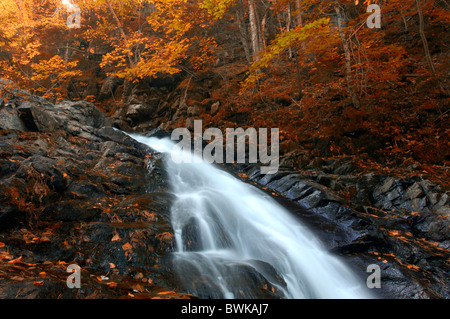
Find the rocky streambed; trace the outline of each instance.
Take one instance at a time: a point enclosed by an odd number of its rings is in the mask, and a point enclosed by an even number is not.
[[[285,163],[275,175],[261,175],[259,167],[252,165],[238,165],[234,169],[241,178],[275,195],[304,221],[314,228],[329,249],[342,257],[358,271],[365,272],[370,264],[379,265],[381,270],[381,288],[377,292],[381,298],[449,298],[450,285],[449,280],[450,262],[450,205],[449,192],[431,181],[418,177],[405,178],[377,175],[373,173],[363,174],[352,167],[352,159],[328,159],[318,163],[312,163],[300,171],[294,171]]]
[[[110,120],[92,104],[83,101],[54,104],[35,96],[24,95],[0,101],[0,244],[0,298],[195,298],[182,289],[174,277],[169,257],[175,246],[169,219],[172,197],[164,170],[162,156],[113,128]],[[329,249],[341,256],[364,277],[368,264],[380,265],[382,287],[378,292],[379,297],[396,298],[449,298],[449,193],[431,181],[418,178],[402,178],[354,173],[349,160],[324,160],[300,171],[292,169],[286,157],[279,172],[272,175],[261,175],[259,168],[251,165],[238,165],[227,168],[237,176],[269,192],[316,231]],[[71,263],[81,266],[81,289],[69,289],[66,284],[67,268]],[[343,196],[344,191],[352,193],[350,199]]]

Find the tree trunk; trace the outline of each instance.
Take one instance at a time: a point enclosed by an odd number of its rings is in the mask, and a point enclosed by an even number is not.
[[[301,100],[304,94],[303,93],[303,88],[302,84],[300,68],[299,64],[298,55],[298,51],[295,55],[296,63],[296,69],[298,85],[299,100]]]
[[[425,53],[425,56],[430,68],[430,70],[432,73],[433,77],[436,77],[436,72],[432,61],[426,36],[424,30],[424,20],[420,2],[419,0],[416,0],[419,18],[419,31],[420,35],[423,45]]]
[[[295,8],[297,12],[296,17],[297,22],[297,26],[301,26],[303,25],[302,14],[300,3],[300,0],[296,0],[295,3]]]
[[[250,0],[248,1],[249,11],[249,17],[250,25],[251,39],[252,49],[253,61],[257,61],[258,59],[258,54],[261,50],[260,45],[260,40],[259,33],[258,22],[255,3],[254,0]]]
[[[337,16],[338,30],[343,46],[345,61],[345,68],[346,80],[349,93],[353,104],[355,108],[360,108],[360,102],[358,97],[355,92],[352,74],[351,65],[351,54],[346,35],[343,29],[343,15],[340,7],[338,1],[335,1],[335,9]]]
[[[287,6],[287,12],[286,27],[286,31],[289,32],[291,28],[292,21],[291,10],[290,3],[288,3]],[[288,49],[288,55],[290,60],[292,59],[293,55],[292,49],[290,46]],[[297,62],[298,64],[298,59]]]
[[[241,40],[246,57],[248,64],[251,64],[252,61],[251,56],[250,49],[248,41],[248,37],[247,26],[245,22],[244,12],[243,9],[242,0],[239,0],[238,5],[236,11],[236,18],[238,22],[238,26]]]
[[[67,70],[67,67],[69,59],[69,42],[66,42],[66,44],[64,56],[65,66],[65,70]]]

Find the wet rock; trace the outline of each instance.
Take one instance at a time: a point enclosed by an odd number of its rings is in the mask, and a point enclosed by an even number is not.
[[[22,103],[18,108],[19,117],[24,125],[25,129],[28,131],[36,132],[39,130],[35,122],[33,114],[32,104],[25,102],[27,103]]]
[[[22,131],[25,129],[24,125],[20,119],[19,114],[18,114],[16,109],[10,104],[9,104],[1,109],[0,110],[0,129],[7,130],[13,130]]]
[[[150,137],[163,138],[169,137],[170,139],[171,134],[168,132],[164,130],[157,128],[156,128],[145,134],[146,137]]]
[[[267,184],[266,185],[270,188],[282,193],[290,189],[294,184],[298,182],[299,178],[301,178],[301,175],[294,174],[290,174]]]
[[[437,241],[441,241],[448,240],[450,237],[450,218],[448,215],[444,217],[444,216],[439,219],[433,220],[429,225],[428,229],[428,233],[431,239]]]
[[[99,217],[101,212],[99,209],[91,208],[86,208],[84,204],[77,200],[69,200],[64,202],[54,203],[47,206],[40,217],[42,220],[53,221],[71,222],[75,221],[84,222],[89,222]]]
[[[205,272],[206,268],[201,271],[196,265],[204,263],[202,256],[200,255],[191,255],[191,259],[186,259],[181,256],[175,258],[174,265],[177,272],[183,275],[179,277],[180,284],[185,287],[188,291],[196,291],[199,298],[228,298],[232,296],[237,299],[265,298],[278,299],[283,298],[284,294],[276,287],[286,287],[286,283],[283,280],[270,265],[260,261],[249,261],[245,263],[238,263],[225,260],[219,260],[213,264],[224,277],[216,278],[213,272]],[[220,280],[222,280],[230,285],[224,289],[228,290],[226,296]],[[270,282],[274,282],[273,286]],[[264,277],[266,274],[268,278]]]
[[[424,195],[423,191],[419,183],[415,183],[409,188],[408,188],[407,192],[406,192],[409,199],[411,199],[411,200],[419,197],[423,197]]]
[[[28,97],[27,101],[15,100],[23,112],[17,118],[25,127],[14,132],[0,129],[0,241],[6,245],[0,248],[0,258],[18,259],[24,261],[20,281],[0,279],[0,296],[6,291],[6,296],[83,298],[93,293],[100,297],[128,295],[123,291],[94,281],[107,273],[113,273],[116,282],[124,284],[135,277],[137,268],[147,276],[147,291],[151,292],[156,289],[180,290],[172,285],[171,275],[163,264],[165,256],[174,249],[172,231],[169,221],[171,203],[173,199],[168,192],[168,184],[161,159],[154,155],[153,151],[122,132],[111,127],[108,120],[94,105],[84,102],[66,102],[54,105],[39,98]],[[65,285],[67,275],[64,264],[77,263],[82,267],[84,289],[77,295],[71,295]],[[31,283],[41,280],[38,270],[28,269],[31,264],[46,271],[49,275],[41,285],[34,285],[30,294],[19,294]],[[9,277],[15,270],[0,259],[0,273],[7,273]],[[58,277],[59,270],[63,275]]]
[[[99,96],[100,100],[115,96],[114,95],[115,91],[118,87],[120,85],[124,82],[120,79],[114,76],[108,76],[103,83],[100,89]]]
[[[282,173],[284,168],[280,168],[279,175],[269,176],[261,175],[258,167],[242,165],[238,168],[247,174],[247,178],[298,203],[305,211],[299,213],[300,218],[311,224],[328,248],[338,254],[347,258],[363,258],[365,265],[378,262],[383,257],[373,258],[364,255],[375,251],[378,256],[387,254],[396,258],[384,260],[382,270],[383,276],[381,294],[390,298],[441,298],[448,295],[446,279],[447,267],[446,262],[449,252],[449,194],[439,186],[427,180],[370,174],[356,174],[350,159],[337,160],[320,158],[310,161],[302,171],[296,172],[291,171]]]
[[[265,186],[266,185],[271,182],[280,179],[290,173],[286,172],[283,172],[279,171],[274,174],[268,174],[264,175],[261,179],[258,179],[258,184]],[[259,173],[259,170],[258,171]]]
[[[64,177],[63,172],[56,168],[56,161],[52,159],[46,157],[40,156],[32,156],[22,162],[19,168],[16,173],[16,177],[26,179],[30,177],[34,177],[37,183],[41,182],[46,184],[49,188],[49,189],[58,193],[63,193],[67,187],[67,179]],[[29,176],[34,173],[36,176]]]

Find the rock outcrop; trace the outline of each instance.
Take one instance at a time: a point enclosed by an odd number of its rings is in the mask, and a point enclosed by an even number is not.
[[[188,296],[174,286],[167,256],[174,248],[173,236],[168,218],[171,200],[160,156],[120,131],[113,129],[104,114],[92,104],[85,102],[64,102],[55,105],[43,99],[34,96],[10,99],[0,110],[0,298],[104,298],[133,297],[150,298],[154,297],[183,298]],[[70,263],[81,266],[81,289],[69,289],[65,283],[69,274],[65,271]]]
[[[293,171],[288,165],[282,166],[275,175],[261,175],[259,167],[252,165],[239,165],[235,167],[240,177],[271,193],[276,192],[284,203],[289,200],[291,209],[298,212],[299,218],[308,223],[314,228],[330,250],[345,257],[348,261],[363,272],[370,263],[378,264],[381,268],[382,282],[381,296],[391,298],[449,298],[450,285],[448,281],[450,269],[449,259],[450,255],[450,205],[449,192],[431,181],[417,177],[405,178],[359,173],[352,168],[351,159],[330,160],[320,163],[311,163],[300,171]]]

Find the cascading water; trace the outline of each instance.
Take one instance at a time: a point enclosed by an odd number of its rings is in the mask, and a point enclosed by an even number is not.
[[[264,298],[268,297],[301,298],[371,298],[367,288],[338,257],[329,254],[314,235],[302,224],[272,198],[256,188],[205,162],[196,163],[192,160],[187,163],[175,163],[169,155],[166,165],[172,189],[176,196],[171,213],[171,221],[174,231],[176,243],[174,265],[181,283],[192,293],[202,298]],[[176,145],[169,139],[148,138],[136,135],[130,135],[136,140],[162,153],[181,152],[172,146]],[[193,154],[185,152],[177,155],[192,158]]]

